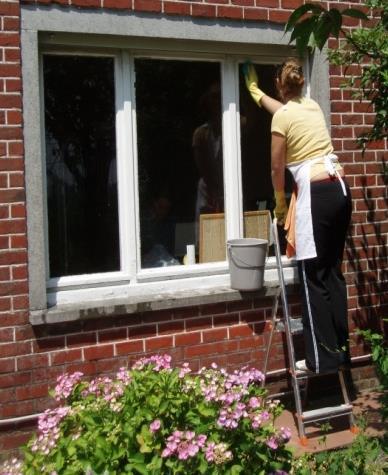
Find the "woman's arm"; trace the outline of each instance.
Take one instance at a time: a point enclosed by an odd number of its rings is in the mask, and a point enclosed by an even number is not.
[[[277,100],[265,94],[258,86],[258,79],[255,68],[252,64],[244,64],[244,75],[246,86],[251,96],[256,103],[260,107],[264,107],[272,116],[283,104]]]
[[[279,224],[283,226],[288,210],[285,197],[285,176],[286,154],[286,141],[285,137],[278,133],[274,132],[272,133],[271,154],[271,170],[273,189],[274,187],[276,206],[274,212]]]
[[[261,97],[260,105],[265,109],[272,115],[281,107],[284,105],[279,101],[265,94]]]

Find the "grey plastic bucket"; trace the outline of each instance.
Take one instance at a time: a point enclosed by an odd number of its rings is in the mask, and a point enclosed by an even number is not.
[[[233,239],[227,241],[227,246],[231,284],[231,288],[244,291],[252,291],[262,288],[264,280],[264,271],[268,245],[268,241],[263,239],[253,238],[245,238],[243,239]]]

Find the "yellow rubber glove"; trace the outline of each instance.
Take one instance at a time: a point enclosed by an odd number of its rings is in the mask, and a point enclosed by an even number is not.
[[[277,219],[279,225],[284,225],[288,211],[284,190],[282,191],[275,191],[275,196],[276,206],[274,210],[274,214]]]
[[[245,63],[243,68],[245,81],[246,86],[251,96],[260,108],[261,107],[261,102],[262,97],[266,94],[262,90],[258,88],[258,79],[255,68],[252,64]]]

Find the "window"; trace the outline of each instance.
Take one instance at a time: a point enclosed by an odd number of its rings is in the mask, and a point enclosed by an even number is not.
[[[112,58],[45,55],[43,59],[43,69],[45,116],[45,137],[49,262],[50,277],[56,277],[120,270],[117,193],[115,119],[114,64]]]
[[[225,239],[245,236],[245,214],[274,209],[270,170],[270,115],[255,104],[246,90],[242,73],[243,58],[234,57],[210,58],[185,58],[148,56],[123,50],[110,54],[51,52],[42,54],[46,188],[47,241],[49,286],[55,289],[117,281],[131,282],[214,274],[227,272]],[[273,81],[276,64],[256,64],[261,86],[274,95]]]

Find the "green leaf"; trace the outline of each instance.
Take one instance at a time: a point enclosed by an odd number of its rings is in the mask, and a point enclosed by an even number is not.
[[[328,12],[325,12],[319,19],[314,30],[314,37],[316,46],[321,50],[325,44],[329,36],[332,29],[332,21],[331,17]]]
[[[243,467],[240,465],[234,465],[231,467],[230,474],[233,475],[237,475],[243,471]]]
[[[341,12],[342,14],[343,15],[351,17],[356,18],[363,20],[368,20],[368,16],[360,10],[352,8],[347,8],[349,9],[345,9]]]
[[[339,36],[342,24],[342,16],[340,12],[335,8],[328,10],[328,15],[330,16],[332,24],[331,29],[331,31],[334,37],[338,38]]]
[[[314,13],[318,13],[321,11],[323,11],[323,7],[319,5],[309,3],[305,3],[307,4],[302,5],[296,9],[294,11],[290,16],[285,26],[285,32],[287,32],[291,30],[296,24],[301,17],[305,14],[310,11]]]

